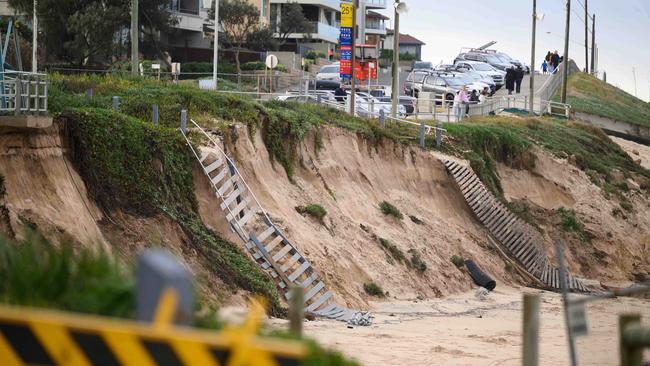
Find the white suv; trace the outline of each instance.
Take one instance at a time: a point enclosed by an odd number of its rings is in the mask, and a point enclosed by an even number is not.
[[[326,65],[321,68],[316,75],[316,80],[327,81],[333,81],[340,82],[341,78],[340,77],[340,64],[336,63],[330,65]]]
[[[469,70],[485,76],[491,77],[494,81],[496,85],[497,89],[503,86],[505,82],[505,72],[498,70],[489,64],[475,61],[460,60],[455,63],[456,69],[465,68]]]

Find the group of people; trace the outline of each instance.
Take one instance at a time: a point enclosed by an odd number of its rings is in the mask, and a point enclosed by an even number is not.
[[[505,84],[507,91],[510,96],[514,90],[518,95],[521,91],[521,86],[524,76],[525,72],[521,65],[516,66],[518,67],[510,67],[506,69]]]
[[[549,73],[553,74],[558,70],[559,64],[563,61],[563,57],[560,56],[557,50],[553,53],[549,51],[546,56],[542,64],[542,73],[545,74]]]
[[[480,104],[484,103],[487,99],[489,95],[489,90],[486,86],[479,94],[475,89],[468,95],[467,88],[464,84],[459,91],[455,94],[453,106],[455,116],[457,121],[461,120],[462,116],[468,117],[469,115],[470,104]]]

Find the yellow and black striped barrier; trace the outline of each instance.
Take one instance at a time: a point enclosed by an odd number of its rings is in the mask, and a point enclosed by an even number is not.
[[[303,342],[262,338],[256,336],[264,309],[261,304],[255,302],[244,324],[236,328],[231,327],[219,332],[213,332],[184,327],[174,326],[165,321],[145,323],[94,316],[42,310],[29,310],[13,307],[0,307],[0,366],[28,365],[58,365],[75,366],[98,365],[122,365],[145,366],[163,365],[240,366],[273,366],[298,365],[306,356],[307,350]],[[165,310],[160,317],[165,318]]]

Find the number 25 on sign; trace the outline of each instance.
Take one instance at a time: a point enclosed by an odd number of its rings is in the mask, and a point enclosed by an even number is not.
[[[353,4],[349,3],[346,3],[342,2],[341,5],[341,27],[351,27],[353,26],[353,22],[354,10]]]

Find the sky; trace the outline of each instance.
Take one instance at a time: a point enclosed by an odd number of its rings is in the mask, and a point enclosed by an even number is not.
[[[405,0],[409,12],[400,16],[400,33],[410,34],[426,43],[422,50],[424,61],[452,63],[462,47],[477,47],[491,41],[497,41],[496,48],[527,64],[531,64],[532,0],[467,0],[459,1],[437,0]],[[636,69],[636,94],[645,101],[650,101],[650,0],[588,0],[589,14],[596,13],[596,39],[599,71],[607,71],[607,82],[635,95],[634,68]],[[566,16],[566,0],[537,0],[537,11],[545,15],[544,20],[538,21],[535,66],[539,70],[545,52],[557,50],[563,54]],[[583,0],[572,0],[569,56],[576,61],[580,68],[584,68],[585,60],[584,40],[585,33]],[[384,13],[392,18],[392,5]],[[589,35],[589,45],[591,53],[591,35]]]

